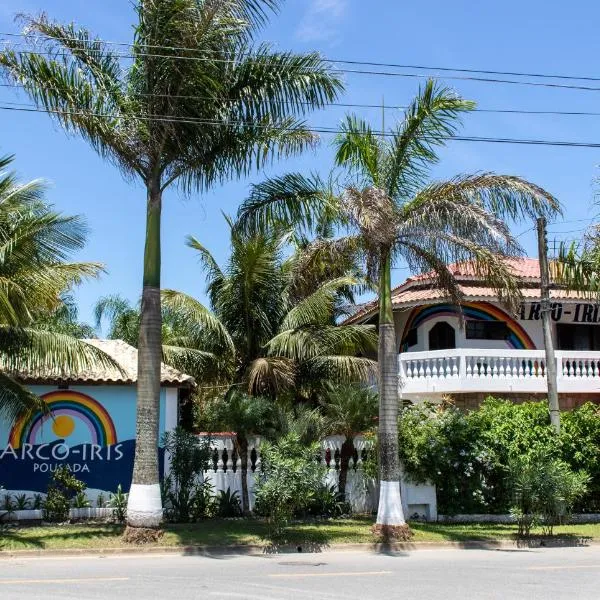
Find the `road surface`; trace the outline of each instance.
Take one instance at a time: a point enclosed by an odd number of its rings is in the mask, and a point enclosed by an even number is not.
[[[571,548],[480,550],[422,550],[406,553],[335,552],[249,556],[116,555],[103,557],[61,557],[0,559],[0,599],[5,600],[37,599],[184,600],[192,599],[275,600],[306,598],[322,600],[402,598],[421,600],[547,599],[600,600],[600,546]]]

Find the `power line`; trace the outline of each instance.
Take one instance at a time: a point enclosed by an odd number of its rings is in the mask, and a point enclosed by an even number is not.
[[[580,111],[535,110],[519,109],[491,109],[475,108],[469,112],[482,113],[537,115],[568,116],[600,116],[600,112]],[[388,105],[361,103],[349,103],[329,102],[323,107],[359,108],[384,110],[403,110],[409,107],[406,105]],[[170,94],[140,93],[138,96],[152,98],[166,98],[189,99],[207,100],[214,99],[209,96]],[[22,90],[23,86],[18,84],[0,83],[0,87],[17,89]],[[313,103],[300,101],[293,103],[308,106],[313,106]],[[282,100],[281,104],[291,104],[292,102],[288,100]],[[5,103],[10,104],[10,102],[4,101]]]
[[[322,62],[389,68],[468,73],[477,74],[540,78],[543,79],[554,79],[588,81],[600,82],[600,77],[587,75],[581,76],[557,74],[493,70],[458,67],[432,66],[366,61],[345,59],[335,59],[321,58]],[[196,52],[206,53],[206,51],[192,48],[162,45],[135,44],[130,42],[117,42],[98,38],[87,40],[91,44],[98,43],[110,46],[117,46],[133,48],[137,47],[175,51]],[[3,36],[27,38],[32,34],[6,32],[0,32]],[[80,38],[68,38],[62,38],[66,41],[81,42]],[[8,41],[0,40],[5,43]]]
[[[438,73],[419,74],[413,73],[404,73],[388,71],[375,71],[363,69],[343,69],[339,68],[331,71],[337,74],[358,74],[363,75],[426,79],[438,78],[450,80],[466,81],[539,87],[561,89],[570,89],[582,91],[600,91],[600,87],[553,83],[548,83],[468,76],[442,75]],[[236,64],[237,60],[203,57],[146,53],[138,53],[134,54],[119,54],[114,56],[118,58],[133,59],[140,57],[151,58],[161,58],[190,61],[215,62],[229,64]],[[72,54],[57,52],[17,51],[18,54],[24,54],[55,57],[60,56],[72,58]],[[334,62],[336,61],[321,59],[325,62]],[[276,69],[276,64],[271,66]]]
[[[54,110],[32,107],[0,106],[0,110],[72,116],[82,116],[104,118],[115,120],[135,120],[148,121],[217,126],[247,126],[283,131],[290,131],[294,128],[256,123],[250,123],[246,121],[222,121],[189,117],[175,117],[163,115],[145,116],[126,116],[97,113]],[[590,148],[600,148],[600,143],[565,141],[490,137],[476,136],[448,136],[440,138],[449,141],[455,141],[525,145]],[[334,134],[344,133],[341,129],[329,127],[309,127],[305,130],[311,133]],[[393,137],[394,133],[374,131],[375,136]]]

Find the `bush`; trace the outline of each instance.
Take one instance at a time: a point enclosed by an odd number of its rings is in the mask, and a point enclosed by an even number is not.
[[[306,513],[312,516],[332,518],[350,515],[352,510],[350,503],[342,499],[335,485],[329,486],[322,483],[315,493],[313,498],[307,507]]]
[[[115,494],[110,494],[107,506],[113,510],[113,518],[116,522],[121,524],[125,522],[126,518],[127,510],[128,494],[123,492],[121,484],[118,484]]]
[[[163,500],[168,518],[175,522],[191,522],[208,515],[210,508],[209,493],[211,488],[201,480],[203,473],[208,467],[210,455],[209,440],[200,441],[198,437],[180,428],[164,433],[163,444],[170,458],[170,471],[162,486]]]
[[[406,475],[415,482],[422,483],[428,481],[436,485],[438,509],[441,514],[484,512],[489,510],[489,494],[483,494],[487,488],[486,467],[489,461],[486,455],[479,446],[477,430],[473,428],[466,415],[454,407],[443,407],[427,404],[412,406],[402,410],[399,419],[399,444],[400,458]]]
[[[515,503],[507,471],[518,458],[531,452],[542,452],[550,458],[562,460],[572,472],[585,471],[591,476],[587,494],[578,497],[573,508],[577,510],[600,510],[600,408],[590,403],[562,415],[562,427],[560,437],[556,435],[550,423],[546,402],[516,403],[489,398],[476,410],[465,414],[452,406],[425,404],[410,407],[402,411],[399,420],[399,435],[400,457],[408,477],[417,482],[429,481],[437,486],[438,511],[442,514],[465,513],[506,513]]]
[[[221,490],[215,500],[216,515],[222,518],[230,518],[242,516],[242,509],[239,494],[236,490],[232,492],[230,488],[226,490]]]
[[[285,524],[295,515],[306,514],[311,504],[315,499],[325,474],[325,467],[318,463],[319,448],[318,444],[303,445],[297,433],[290,433],[274,443],[264,443],[262,447],[262,468],[256,487],[256,512],[267,516],[273,533],[280,533]]]
[[[64,522],[68,520],[72,500],[79,494],[85,490],[85,483],[77,479],[66,466],[61,466],[56,469],[48,486],[47,495],[42,504],[43,516],[44,520],[50,522]]]
[[[536,450],[511,458],[508,465],[508,482],[513,498],[511,512],[517,519],[519,536],[529,536],[532,525],[541,524],[545,535],[552,535],[554,526],[566,522],[570,516],[574,503],[585,494],[589,477],[584,471],[575,472],[562,460],[555,457],[547,450]]]
[[[560,442],[560,452],[562,459],[576,471],[581,470],[586,471],[590,477],[587,493],[575,503],[575,510],[581,512],[600,512],[600,406],[590,403],[586,404],[572,411],[562,414]]]

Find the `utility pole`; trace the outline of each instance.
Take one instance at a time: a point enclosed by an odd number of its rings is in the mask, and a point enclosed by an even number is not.
[[[537,222],[538,252],[539,256],[541,287],[541,309],[546,362],[546,372],[549,412],[551,423],[557,434],[560,433],[560,413],[557,386],[557,372],[552,333],[550,295],[550,283],[546,226],[546,221],[545,217],[539,217]]]

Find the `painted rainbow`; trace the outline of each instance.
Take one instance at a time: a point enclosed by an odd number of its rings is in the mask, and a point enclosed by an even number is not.
[[[60,415],[67,415],[76,418],[84,423],[90,432],[91,443],[103,446],[113,445],[118,441],[113,421],[104,407],[92,398],[80,392],[68,391],[56,391],[41,396],[51,411],[51,414],[45,414],[39,411],[32,416],[19,419],[12,428],[9,435],[9,444],[14,448],[20,448],[23,443],[33,444],[43,424]]]
[[[512,349],[537,349],[531,338],[519,323],[503,310],[487,302],[463,303],[463,312],[466,319],[493,321],[502,321],[506,322],[509,332],[507,343]],[[401,346],[405,346],[405,339],[410,329],[414,329],[428,320],[442,316],[457,317],[458,311],[454,305],[446,303],[422,306],[413,309],[405,326]]]

